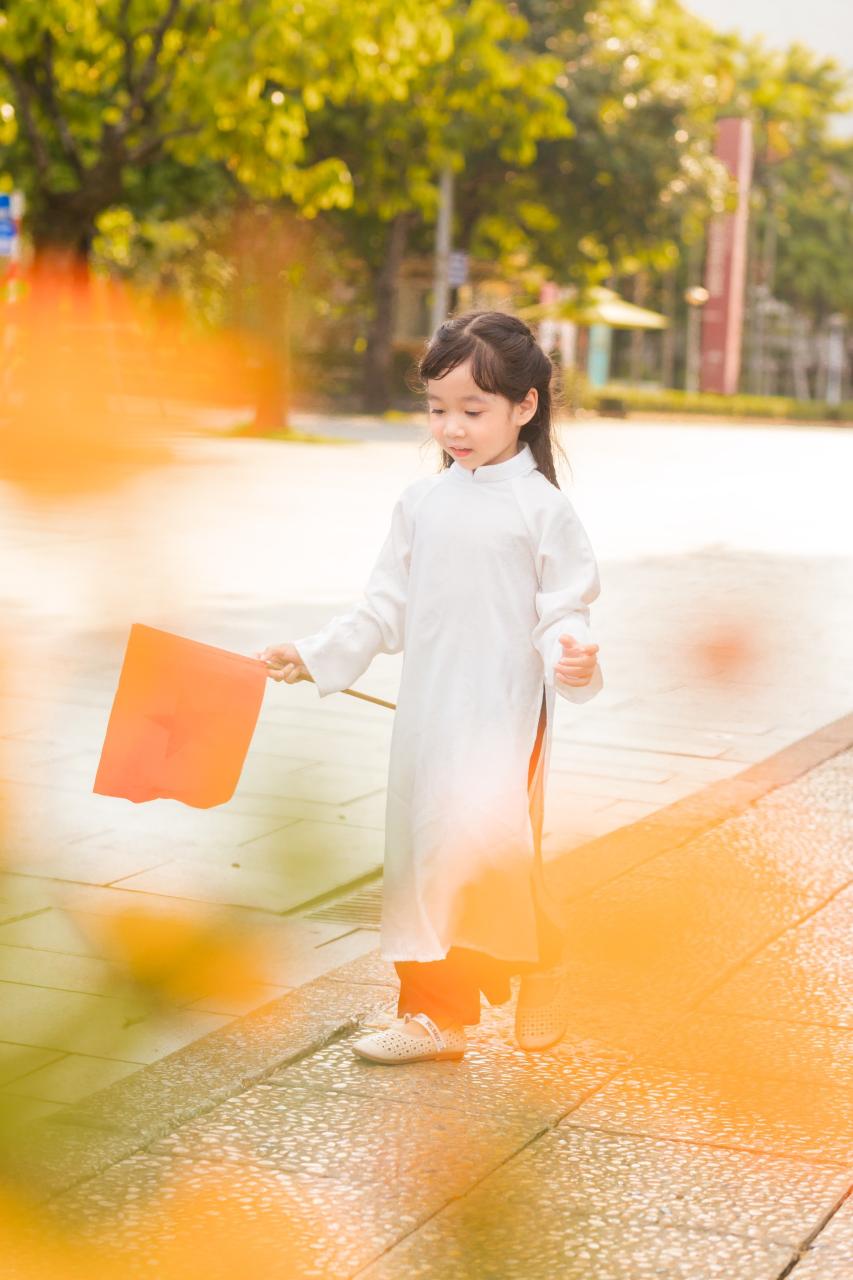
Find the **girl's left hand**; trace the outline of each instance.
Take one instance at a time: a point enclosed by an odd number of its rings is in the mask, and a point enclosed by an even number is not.
[[[573,636],[567,634],[559,637],[563,652],[562,658],[555,666],[556,677],[566,684],[583,687],[591,682],[597,661],[598,644],[580,645]]]

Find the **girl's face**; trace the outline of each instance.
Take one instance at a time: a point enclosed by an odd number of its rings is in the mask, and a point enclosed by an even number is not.
[[[439,379],[428,379],[427,388],[430,426],[433,438],[467,470],[508,460],[518,452],[518,438],[521,428],[534,416],[538,403],[538,391],[533,387],[518,405],[500,395],[483,391],[472,378],[470,362],[466,360]]]

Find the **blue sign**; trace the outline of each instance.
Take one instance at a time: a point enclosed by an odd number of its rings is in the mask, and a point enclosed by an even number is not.
[[[0,194],[0,257],[10,257],[14,255],[18,233],[16,223],[12,215],[11,204],[11,197],[7,194]]]

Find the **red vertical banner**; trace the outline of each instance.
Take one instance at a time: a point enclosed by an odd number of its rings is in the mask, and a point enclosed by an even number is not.
[[[737,207],[733,212],[715,216],[710,223],[707,246],[705,284],[709,297],[703,311],[700,385],[702,390],[730,395],[737,392],[740,372],[747,251],[747,225],[753,161],[752,126],[749,119],[729,118],[719,121],[715,153],[738,183]]]

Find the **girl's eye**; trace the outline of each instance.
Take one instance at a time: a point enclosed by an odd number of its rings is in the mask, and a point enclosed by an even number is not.
[[[473,417],[477,417],[481,416],[481,411],[466,411],[466,416]]]
[[[443,413],[443,410],[435,408],[431,408],[430,411],[431,414],[435,415]]]

